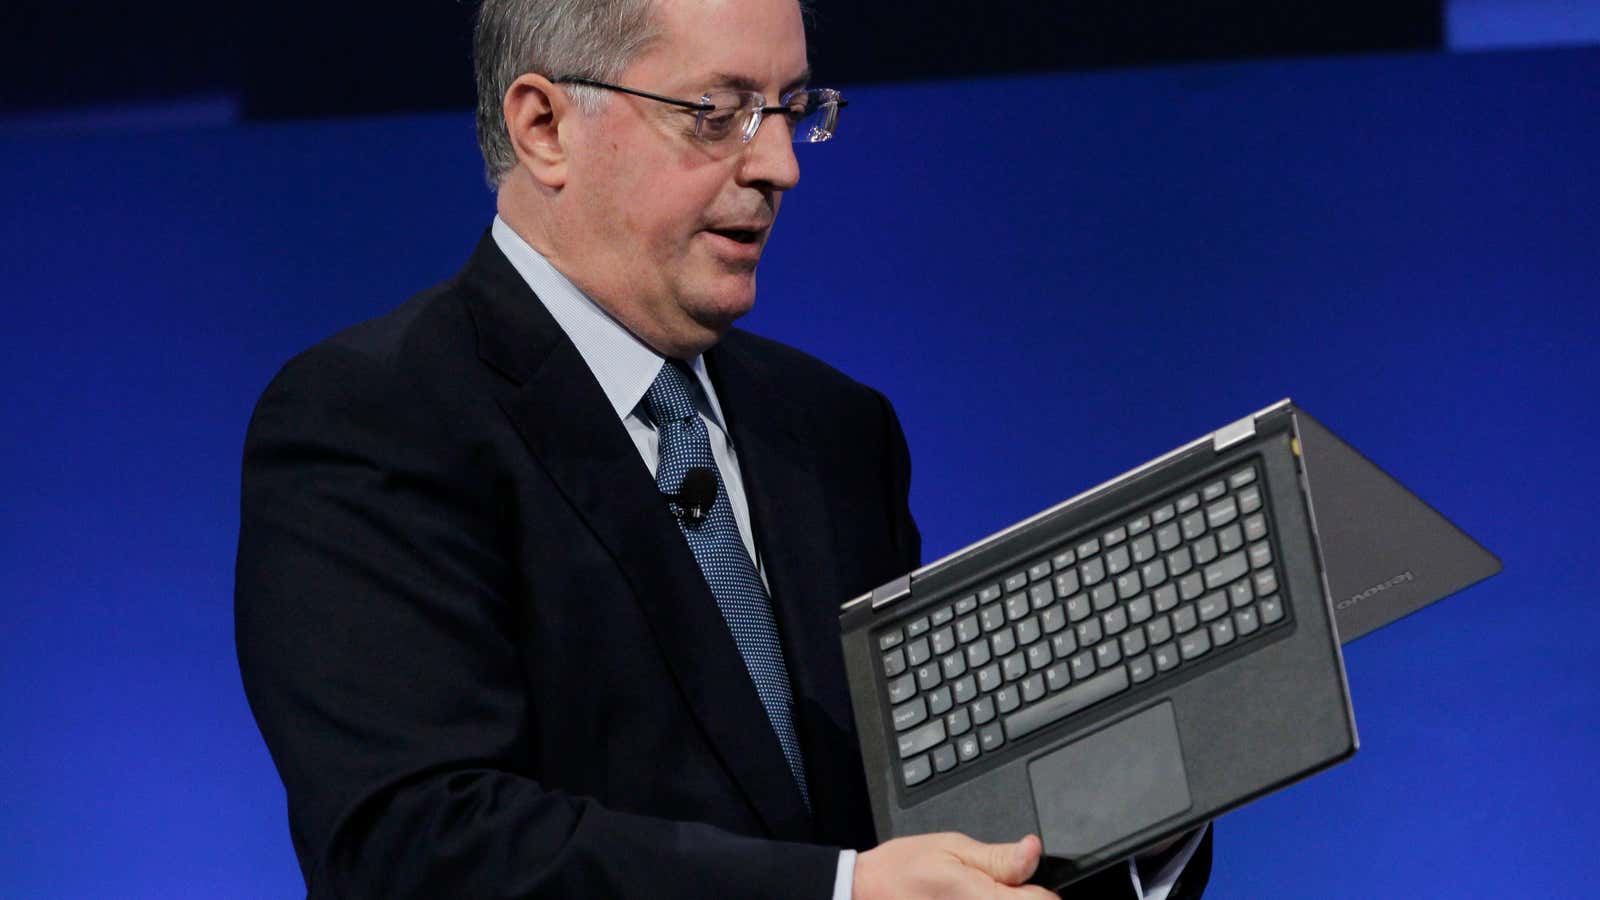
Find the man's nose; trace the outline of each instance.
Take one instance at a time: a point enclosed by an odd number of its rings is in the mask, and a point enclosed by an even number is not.
[[[800,173],[791,133],[781,114],[763,115],[755,134],[743,149],[743,159],[740,170],[741,180],[747,184],[766,184],[779,191],[789,190],[798,183]]]

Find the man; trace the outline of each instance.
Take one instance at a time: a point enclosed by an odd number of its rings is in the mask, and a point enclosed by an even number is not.
[[[757,262],[784,193],[798,182],[794,128],[830,128],[838,96],[809,91],[804,28],[795,0],[487,0],[478,27],[479,128],[500,215],[461,274],[381,318],[334,337],[289,363],[261,398],[247,439],[237,589],[238,648],[248,696],[287,788],[294,843],[311,896],[857,896],[1047,896],[1024,883],[1039,862],[1038,838],[987,846],[955,834],[905,838],[875,847],[838,644],[837,603],[916,565],[921,547],[906,503],[910,469],[901,430],[883,397],[798,352],[730,328],[754,303]],[[1089,889],[1131,897],[1128,871]],[[690,497],[693,468],[710,494]]]

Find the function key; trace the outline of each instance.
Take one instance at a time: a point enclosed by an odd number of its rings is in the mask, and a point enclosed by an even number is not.
[[[1127,526],[1128,533],[1131,535],[1138,535],[1148,531],[1151,526],[1150,516],[1141,516],[1129,522]]]
[[[1099,552],[1100,547],[1098,539],[1091,538],[1077,545],[1076,551],[1079,558],[1090,556]]]
[[[1199,506],[1200,500],[1198,494],[1194,493],[1190,493],[1182,497],[1177,501],[1176,508],[1178,513],[1186,513],[1194,509]]]
[[[1219,480],[1208,484],[1202,489],[1202,496],[1205,501],[1209,502],[1223,496],[1226,492],[1226,486],[1224,482]]]
[[[1241,511],[1247,514],[1252,513],[1259,509],[1262,503],[1259,486],[1251,486],[1237,494]]]
[[[931,624],[936,627],[941,625],[945,625],[953,620],[956,611],[951,607],[946,606],[936,611],[930,617]]]
[[[990,584],[979,591],[977,595],[977,599],[980,604],[986,604],[999,599],[1002,595],[1001,587],[997,584]]]
[[[1052,565],[1050,560],[1043,560],[1029,567],[1028,572],[1029,581],[1039,581],[1048,577],[1052,570]]]
[[[1172,520],[1176,515],[1174,507],[1171,503],[1155,509],[1151,515],[1153,524],[1160,525]]]
[[[1051,561],[1054,568],[1061,569],[1076,563],[1076,554],[1073,549],[1069,548],[1063,550],[1055,555]]]
[[[1108,531],[1102,536],[1102,540],[1105,546],[1110,546],[1120,543],[1126,539],[1128,530],[1124,527],[1118,527]]]
[[[878,641],[881,650],[889,650],[901,644],[904,640],[902,632],[898,629],[894,629],[880,634]]]
[[[965,615],[970,613],[976,609],[979,601],[977,595],[968,595],[957,602],[955,606],[955,613],[958,615]]]
[[[1028,582],[1028,577],[1026,572],[1016,572],[1006,577],[1004,584],[1004,589],[1006,593],[1012,593],[1021,590]]]
[[[1248,467],[1231,473],[1228,477],[1228,482],[1230,487],[1236,490],[1254,481],[1256,477],[1255,469]]]
[[[926,633],[930,629],[930,624],[927,617],[920,617],[907,624],[905,629],[907,637],[914,638]]]

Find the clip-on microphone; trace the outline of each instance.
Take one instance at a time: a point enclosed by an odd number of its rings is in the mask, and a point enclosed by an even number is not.
[[[716,474],[708,467],[696,466],[687,470],[676,494],[663,494],[665,498],[676,507],[673,512],[679,519],[697,525],[705,519],[715,501],[718,490]]]

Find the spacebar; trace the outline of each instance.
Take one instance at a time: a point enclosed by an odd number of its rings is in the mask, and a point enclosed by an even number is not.
[[[1119,666],[1114,670],[1094,677],[1039,703],[1021,710],[1005,719],[1004,724],[1008,740],[1015,740],[1034,731],[1124,690],[1130,685],[1125,667]]]

